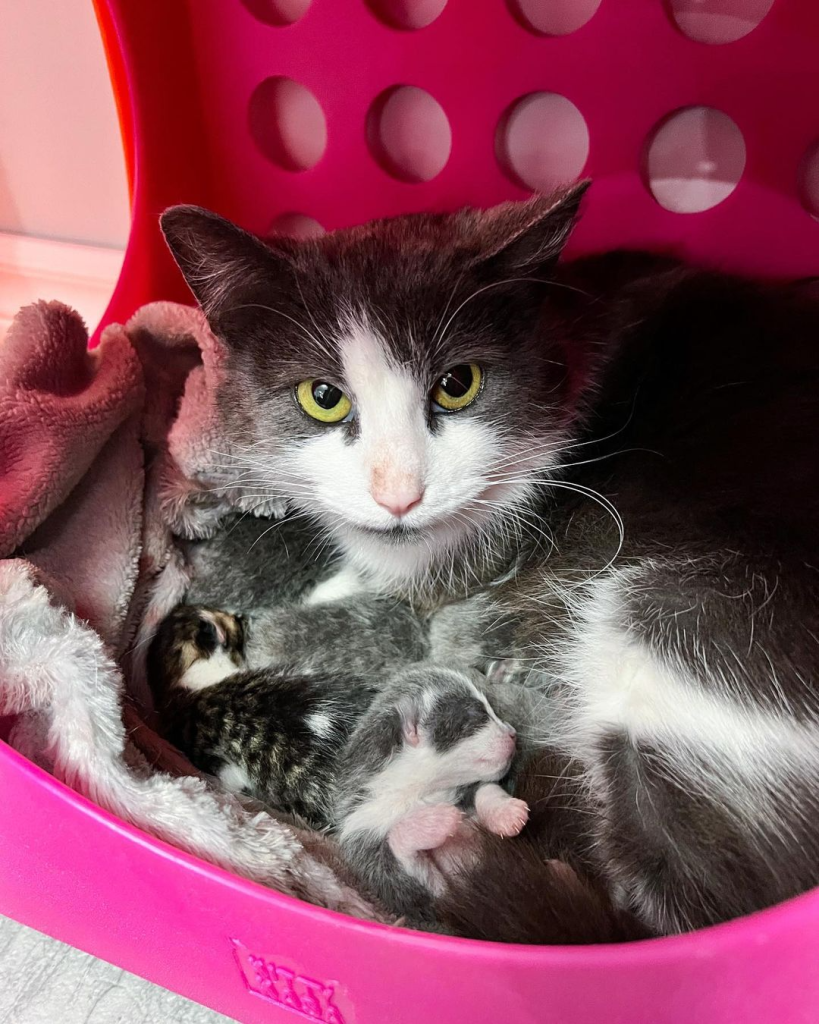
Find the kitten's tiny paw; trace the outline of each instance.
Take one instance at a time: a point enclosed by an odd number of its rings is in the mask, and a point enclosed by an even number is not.
[[[230,511],[230,507],[218,493],[182,476],[174,465],[164,469],[160,486],[160,514],[163,521],[177,536],[191,540],[208,539],[214,536]]]
[[[452,805],[440,804],[420,808],[408,814],[393,827],[388,835],[389,846],[400,860],[411,854],[438,848],[450,838],[455,835],[464,816],[462,811]]]
[[[525,801],[515,798],[510,798],[500,802],[494,803],[484,809],[481,815],[481,821],[488,831],[503,837],[510,837],[518,835],[527,823],[529,814],[529,808]]]
[[[270,497],[260,500],[257,495],[247,495],[237,492],[234,498],[235,504],[240,511],[251,514],[258,518],[283,519],[287,512],[287,504],[285,499]]]

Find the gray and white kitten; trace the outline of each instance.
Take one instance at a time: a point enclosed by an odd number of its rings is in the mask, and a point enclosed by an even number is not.
[[[516,836],[527,821],[528,807],[497,784],[508,773],[516,748],[514,729],[501,721],[483,694],[479,675],[420,665],[394,674],[377,689],[348,674],[302,673],[287,664],[252,670],[246,668],[242,621],[224,611],[181,604],[162,622],[149,650],[149,674],[163,734],[201,770],[219,779],[225,788],[248,795],[315,827],[332,829],[361,885],[396,914],[433,925],[432,898],[446,892],[446,870],[469,857],[470,833],[458,834],[467,808],[492,835]]]
[[[236,514],[211,539],[182,543],[191,580],[185,596],[187,605],[222,609],[241,618],[243,666],[253,670],[282,664],[301,675],[315,672],[361,680],[374,685],[401,668],[425,659],[429,653],[427,617],[414,613],[406,603],[386,595],[364,592],[335,600],[334,594],[342,564],[341,556],[316,527],[301,517],[288,516],[277,521]]]
[[[748,913],[819,883],[819,354],[819,307],[794,286],[740,280],[644,254],[621,253],[558,264],[585,190],[579,187],[484,211],[400,217],[306,241],[260,241],[214,214],[184,206],[167,211],[162,222],[170,247],[224,349],[232,371],[220,400],[239,474],[250,459],[270,491],[316,519],[345,556],[334,584],[336,598],[362,591],[404,595],[444,619],[438,631],[478,657],[514,659],[538,693],[541,738],[579,763],[587,854],[596,858],[611,893],[655,931],[676,932]]]
[[[421,664],[395,675],[379,692],[346,743],[339,760],[333,812],[337,838],[349,864],[363,886],[397,914],[416,924],[435,924],[431,897],[446,893],[448,876],[457,868],[472,864],[475,846],[471,821],[478,821],[489,834],[506,837],[516,836],[527,822],[529,807],[498,784],[510,770],[516,750],[515,730],[500,719],[482,691],[485,681],[477,674]]]

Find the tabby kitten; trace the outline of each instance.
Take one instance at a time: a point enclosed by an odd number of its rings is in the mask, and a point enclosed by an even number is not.
[[[613,254],[557,264],[586,188],[582,186],[484,211],[399,217],[307,241],[262,242],[212,213],[185,206],[166,211],[162,224],[170,246],[232,367],[221,396],[225,432],[232,436],[238,477],[250,458],[269,492],[316,519],[345,555],[334,583],[336,597],[369,591],[405,595],[431,615],[430,638],[461,639],[466,657],[508,658],[535,693],[540,740],[579,764],[576,798],[585,823],[579,855],[596,862],[612,897],[654,931],[675,932],[742,915],[819,883],[818,547],[819,459],[819,308],[794,287],[739,280],[645,254]]]

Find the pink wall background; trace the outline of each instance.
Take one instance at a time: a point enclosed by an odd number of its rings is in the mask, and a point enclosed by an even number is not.
[[[127,188],[116,113],[102,47],[91,0],[0,0],[0,231],[113,247],[125,246],[129,221]]]

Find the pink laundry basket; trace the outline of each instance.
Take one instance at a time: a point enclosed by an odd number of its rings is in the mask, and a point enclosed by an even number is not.
[[[257,232],[321,230],[408,210],[490,204],[587,173],[595,179],[585,217],[572,243],[575,252],[621,245],[669,247],[714,264],[751,272],[807,276],[819,271],[819,94],[819,4],[812,0],[491,0],[97,0],[119,103],[133,188],[134,220],[125,266],[106,318],[121,321],[146,300],[188,296],[159,238],[157,214],[180,200],[211,206]],[[617,947],[528,948],[460,941],[363,924],[244,882],[150,838],[94,807],[0,743],[0,911],[249,1024],[292,1020],[292,1013],[331,1024],[523,1024],[738,1024],[819,1021],[819,891],[743,920],[688,936]]]

